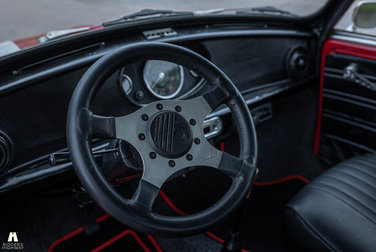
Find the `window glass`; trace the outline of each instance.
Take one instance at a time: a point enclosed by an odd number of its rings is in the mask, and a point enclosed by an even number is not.
[[[245,8],[271,6],[291,13],[297,16],[306,16],[314,13],[324,6],[327,0],[223,0],[160,0],[158,1],[150,0],[46,0],[0,0],[0,41],[12,40],[24,38],[29,36],[42,34],[43,35],[49,31],[67,29],[77,26],[98,25],[104,22],[119,18],[144,9],[151,9],[181,11],[190,11],[225,8]],[[281,15],[276,13],[270,13],[268,14]]]

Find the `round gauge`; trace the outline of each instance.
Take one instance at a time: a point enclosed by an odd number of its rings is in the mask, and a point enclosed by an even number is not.
[[[165,61],[155,60],[150,60],[145,63],[145,66],[143,72],[143,76],[147,87],[153,95],[159,98],[163,99],[167,99],[175,97],[180,91],[183,85],[184,79],[183,67],[177,64]]]
[[[132,81],[130,77],[124,74],[123,73],[123,78],[124,78],[122,82],[121,83],[121,87],[123,91],[126,95],[129,95],[132,90],[133,85]]]

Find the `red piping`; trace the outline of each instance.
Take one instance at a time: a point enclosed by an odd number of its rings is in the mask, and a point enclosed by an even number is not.
[[[206,234],[213,239],[221,243],[224,243],[224,240],[216,236],[210,232],[207,232]]]
[[[48,252],[52,252],[58,244],[71,238],[74,237],[74,236],[79,234],[85,230],[81,227],[72,232],[64,236],[59,239],[54,241],[51,245],[48,250]]]
[[[273,185],[282,182],[292,179],[299,179],[308,184],[310,181],[304,177],[299,175],[293,175],[285,177],[284,178],[273,181],[267,182],[256,182],[256,180],[253,184],[257,186],[262,186]],[[180,211],[171,201],[170,204],[168,203],[176,212]],[[225,151],[225,143],[221,141],[220,146],[221,151]],[[186,214],[180,213],[180,214],[184,215],[188,215]],[[166,195],[162,192],[164,195],[164,196]],[[167,197],[166,197],[168,200],[169,200]],[[166,199],[164,200],[168,201]]]
[[[159,246],[155,239],[153,239],[155,238],[149,235],[146,235],[154,246],[157,251],[158,252],[163,252],[163,251]]]
[[[109,246],[123,237],[129,234],[131,234],[138,243],[142,248],[145,252],[151,252],[149,249],[143,242],[139,237],[133,230],[127,229],[112,238],[94,249],[89,252],[98,252],[105,248]]]
[[[116,179],[116,182],[121,183],[125,180],[128,180],[141,176],[141,173],[139,173],[123,178]]]
[[[292,175],[274,181],[266,182],[258,182],[256,181],[252,184],[258,186],[263,186],[274,185],[288,180],[295,179],[299,179],[308,184],[310,181],[306,178],[302,176],[298,175]]]
[[[139,244],[145,252],[150,252],[149,248],[147,247],[139,237],[133,230],[127,229],[112,238],[91,251],[92,252],[97,252],[107,247],[118,240],[125,236],[129,234],[131,234],[134,238]],[[81,227],[74,231],[53,242],[49,248],[48,252],[52,252],[56,246],[60,243],[69,239],[83,232],[85,230]],[[148,238],[154,246],[157,251],[158,252],[163,252],[163,251],[152,236],[148,235],[147,236]],[[111,216],[107,214],[105,214],[95,220],[99,223],[109,218]]]
[[[172,209],[179,214],[182,215],[186,216],[190,214],[184,212],[175,206],[174,204],[161,189],[160,192],[159,192],[161,196]]]
[[[172,209],[178,213],[182,215],[190,215],[177,208],[174,204],[167,196],[162,190],[160,190],[160,194],[161,196]],[[217,241],[221,243],[224,243],[224,240],[216,236],[212,233],[210,232],[206,232],[207,235]],[[249,251],[242,249],[242,252],[251,252]]]
[[[222,152],[225,151],[225,144],[226,143],[222,142],[220,144],[220,149]]]
[[[54,241],[50,246],[48,250],[48,252],[52,252],[56,246],[60,243],[69,239],[79,234],[85,230],[81,227],[62,237],[57,240]],[[100,217],[96,220],[98,223],[110,217],[108,216],[110,215],[106,214]]]
[[[103,221],[109,218],[111,216],[108,214],[104,214],[104,215],[96,219],[98,220],[96,220],[98,223]]]

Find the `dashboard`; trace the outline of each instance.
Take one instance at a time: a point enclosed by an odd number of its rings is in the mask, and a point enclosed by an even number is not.
[[[85,36],[85,40],[74,42],[67,39],[20,53],[13,56],[0,59],[0,108],[0,136],[7,141],[9,157],[7,167],[0,172],[0,197],[6,196],[18,191],[22,191],[39,182],[44,183],[75,176],[70,162],[51,166],[48,161],[50,154],[58,152],[63,153],[67,151],[66,137],[66,116],[70,99],[76,85],[89,66],[106,53],[123,45],[150,40],[138,31],[132,34],[115,36]],[[306,85],[312,85],[315,78],[309,63],[315,38],[308,32],[276,28],[271,28],[267,31],[243,26],[202,26],[176,29],[176,36],[171,37],[151,38],[155,41],[173,43],[192,50],[213,62],[231,79],[240,91],[250,108],[256,124],[272,116],[272,106],[267,103],[269,98],[276,96],[291,89]],[[131,113],[146,104],[162,99],[190,99],[205,93],[210,85],[194,72],[173,63],[154,61],[145,61],[123,67],[113,74],[101,88],[91,106],[93,113],[105,116],[121,116]],[[207,133],[211,133],[219,124],[216,118],[220,118],[221,127],[226,130],[232,123],[229,108],[223,104],[207,117]],[[108,143],[96,138],[93,142],[93,151],[100,151],[105,149]],[[297,63],[304,62],[303,67]]]

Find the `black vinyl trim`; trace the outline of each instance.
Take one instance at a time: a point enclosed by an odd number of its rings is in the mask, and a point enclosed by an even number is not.
[[[327,89],[325,88],[323,89],[324,93],[335,94],[333,95],[341,96],[353,99],[358,100],[362,102],[366,102],[365,101],[369,103],[374,104],[376,105],[376,101],[371,99],[360,96],[355,95],[343,92],[330,89]]]
[[[376,110],[376,107],[371,105],[369,105],[365,103],[353,100],[354,99],[343,98],[339,96],[328,94],[324,92],[323,95],[323,97],[325,97],[337,100],[346,102],[352,104],[358,105],[361,106],[375,110]],[[361,97],[359,97],[360,99],[358,100],[362,100]]]
[[[332,251],[336,251],[325,238],[321,236],[319,232],[314,228],[313,228],[311,224],[296,211],[290,206],[288,205],[284,208],[287,209],[288,209],[293,212],[300,221],[305,225],[307,230],[309,230],[315,235],[317,239],[321,240],[324,244],[326,248],[330,249]]]
[[[363,145],[353,142],[354,141],[347,140],[343,138],[337,136],[331,135],[333,134],[322,133],[322,136],[336,140],[353,146],[364,150],[372,153],[376,154],[376,151]]]
[[[339,121],[349,124],[353,125],[353,126],[365,129],[376,133],[376,129],[372,127],[364,125],[364,124],[359,123],[337,116],[325,113],[321,116],[333,119]]]

